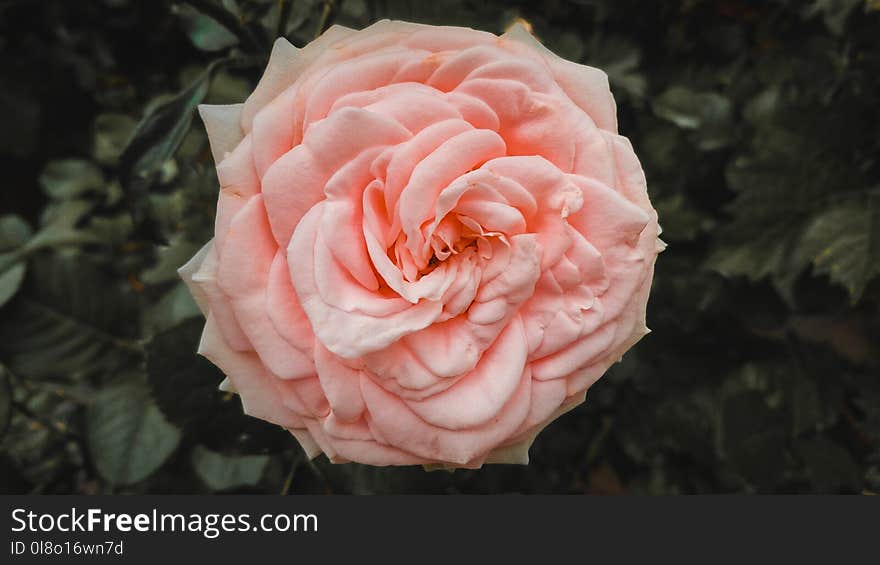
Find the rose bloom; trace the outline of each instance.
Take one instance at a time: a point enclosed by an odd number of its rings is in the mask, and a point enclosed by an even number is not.
[[[337,25],[300,50],[279,38],[260,83],[244,104],[200,107],[215,160],[220,187],[214,238],[180,271],[207,318],[199,350],[228,376],[221,387],[239,394],[246,413],[289,429],[311,458],[323,452],[332,462],[474,468],[486,463],[527,463],[529,446],[543,426],[584,400],[586,390],[646,332],[645,311],[660,241],[643,171],[627,139],[617,134],[615,103],[604,72],[558,58],[518,25],[501,36],[469,29],[383,21],[358,32]]]

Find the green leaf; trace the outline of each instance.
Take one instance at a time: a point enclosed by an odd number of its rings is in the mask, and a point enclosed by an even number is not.
[[[268,456],[253,455],[243,456],[226,456],[207,449],[202,446],[196,446],[192,454],[192,463],[200,479],[210,488],[215,491],[244,486],[254,486],[259,482],[270,459]]]
[[[152,336],[170,329],[191,318],[201,318],[201,312],[184,283],[180,281],[168,291],[164,293],[158,301],[145,310],[143,317],[143,335]]]
[[[225,27],[212,18],[203,14],[189,6],[181,6],[177,11],[183,22],[188,36],[194,45],[201,50],[211,52],[219,51],[238,44],[238,38]]]
[[[198,251],[201,246],[178,236],[171,240],[167,246],[162,246],[157,250],[158,259],[155,265],[142,273],[141,280],[148,284],[159,284],[180,279],[176,270]]]
[[[128,115],[108,113],[99,115],[94,122],[94,127],[92,153],[96,161],[104,165],[113,165],[117,163],[124,149],[129,138],[137,125],[137,121]]]
[[[696,143],[699,148],[707,151],[717,149],[724,146],[730,141],[731,127],[732,105],[729,99],[714,92],[697,92],[681,86],[672,86],[653,101],[653,110],[656,115],[686,130],[694,130],[696,134]]]
[[[6,215],[0,216],[0,251],[7,251],[21,246],[25,244],[32,234],[32,230],[29,224],[17,215]]]
[[[21,286],[25,276],[26,268],[25,262],[17,259],[16,257],[8,255],[0,255],[0,308],[4,305],[14,296]]]
[[[246,100],[253,90],[253,85],[249,80],[220,70],[214,77],[207,95],[204,101],[209,104],[236,104]]]
[[[94,235],[82,230],[80,225],[95,207],[95,203],[87,200],[71,199],[51,203],[43,212],[41,216],[41,227],[32,238],[28,241],[27,246],[30,251],[38,249],[69,245],[79,245],[89,243],[101,243]]]
[[[27,378],[42,378],[55,377],[65,380],[75,380],[116,370],[120,367],[131,365],[139,353],[139,346],[129,338],[137,329],[137,315],[130,287],[110,280],[85,258],[50,255],[35,257],[31,262],[27,284],[6,307],[0,320],[0,356],[14,373]]]
[[[826,210],[814,218],[805,231],[798,250],[799,256],[813,264],[815,274],[828,274],[831,280],[844,286],[848,291],[853,302],[860,299],[868,283],[880,273],[880,197],[872,196],[865,202],[854,197]]]
[[[638,47],[626,38],[614,36],[597,41],[587,62],[592,65],[601,69],[607,73],[613,90],[621,89],[636,100],[640,100],[644,97],[647,85],[644,75],[639,72],[641,53]]]
[[[188,6],[183,9],[185,11],[193,9],[211,21],[210,25],[201,21],[199,29],[190,28],[194,31],[209,34],[210,38],[206,35],[200,38],[191,37],[194,41],[204,41],[205,45],[215,47],[215,41],[222,38],[217,30],[213,29],[214,26],[220,26],[232,34],[241,44],[242,49],[251,52],[259,52],[268,48],[263,39],[255,34],[253,30],[247,24],[246,17],[238,7],[234,0],[223,0],[219,2],[208,0],[186,0]]]
[[[799,252],[804,231],[812,219],[826,209],[829,188],[840,182],[835,169],[819,159],[792,158],[786,153],[773,153],[759,157],[740,157],[730,162],[725,172],[728,185],[737,193],[737,197],[728,207],[734,218],[719,230],[721,237],[706,265],[726,276],[743,275],[754,281],[770,277],[780,292],[791,304],[794,283],[810,262],[806,253]],[[787,151],[792,153],[809,151],[801,145],[792,145]]]
[[[653,112],[658,116],[673,123],[683,129],[697,129],[701,122],[700,109],[701,95],[684,87],[674,86],[664,92],[653,101]]]
[[[99,473],[110,483],[125,485],[141,482],[159,468],[172,454],[180,442],[180,432],[166,420],[150,396],[148,386],[138,381],[131,381],[106,388],[100,391],[87,412],[86,431],[89,451]]]
[[[31,235],[31,227],[19,217],[14,215],[0,216],[0,307],[7,303],[20,288],[26,274],[26,264],[21,253],[13,251],[24,246]],[[2,253],[9,250],[9,253]]]
[[[117,245],[126,242],[134,229],[131,213],[124,212],[114,216],[93,216],[83,234],[86,237],[92,238],[104,245]]]
[[[213,62],[185,89],[175,96],[153,107],[143,118],[137,126],[120,158],[123,177],[130,186],[142,191],[149,185],[164,165],[174,154],[186,135],[191,125],[196,108],[203,100],[208,91],[210,80],[213,74],[226,60],[222,59]]]
[[[797,256],[793,252],[798,244],[800,233],[797,225],[788,225],[781,222],[769,226],[763,231],[756,234],[750,240],[734,245],[719,245],[706,261],[706,267],[727,277],[744,276],[754,282],[770,277],[778,290],[790,303],[793,298],[793,286],[803,269],[804,263],[796,261]]]
[[[50,161],[39,177],[39,183],[47,195],[57,200],[63,200],[75,198],[89,191],[100,190],[104,185],[104,177],[100,169],[91,162],[80,159],[62,159],[64,160]]]

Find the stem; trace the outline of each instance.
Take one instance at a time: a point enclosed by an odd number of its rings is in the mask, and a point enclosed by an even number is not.
[[[285,480],[281,490],[279,494],[283,496],[287,495],[292,485],[293,479],[296,471],[299,466],[301,459],[297,454],[291,464],[290,469]]]
[[[332,22],[332,16],[335,10],[335,0],[324,0],[322,12],[315,31],[314,37],[317,38],[327,29]]]
[[[285,36],[285,28],[291,12],[292,4],[291,0],[278,0],[279,8],[279,15],[278,22],[275,34],[275,38],[281,37]]]

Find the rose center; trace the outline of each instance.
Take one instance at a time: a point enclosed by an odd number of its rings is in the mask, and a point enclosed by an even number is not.
[[[401,234],[389,249],[388,254],[409,282],[414,282],[423,276],[428,275],[445,262],[461,254],[472,253],[487,259],[491,254],[491,240],[499,238],[506,241],[504,234],[486,231],[478,222],[466,216],[453,213],[446,217],[433,230],[427,227],[422,231],[426,242],[423,247],[423,253],[414,257],[411,247],[407,242],[406,235]]]

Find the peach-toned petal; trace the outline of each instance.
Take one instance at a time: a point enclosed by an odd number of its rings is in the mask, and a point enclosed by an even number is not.
[[[407,237],[407,247],[413,254],[419,268],[425,268],[427,260],[421,253],[423,239],[420,229],[422,223],[427,219],[441,188],[450,184],[455,178],[488,160],[505,154],[505,141],[496,133],[490,130],[472,130],[460,134],[444,142],[414,168],[408,183],[401,193],[398,210],[402,228]]]
[[[341,463],[349,461],[357,461],[365,464],[377,466],[425,464],[427,460],[399,449],[370,440],[357,440],[333,437],[328,434],[316,423],[308,422],[309,428],[316,437],[320,437],[329,459],[334,462]]]
[[[246,198],[255,195],[260,192],[260,179],[255,168],[253,150],[252,136],[248,133],[235,148],[226,154],[225,158],[216,165],[217,175],[221,190],[233,194]]]
[[[289,430],[296,439],[309,459],[313,459],[322,453],[320,446],[314,440],[306,428],[299,429],[295,428],[290,428]]]
[[[257,196],[247,203],[231,223],[230,232],[220,256],[217,277],[218,285],[229,298],[242,330],[271,372],[282,378],[301,378],[314,374],[314,368],[309,358],[282,337],[274,327],[267,311],[267,289],[269,272],[277,251],[277,246],[271,235],[261,197]]]
[[[336,101],[347,94],[375,89],[389,84],[400,67],[410,62],[421,59],[429,53],[397,48],[382,52],[372,53],[351,59],[334,66],[322,76],[306,98],[305,105],[304,127],[307,135],[310,125],[328,116],[328,112]]]
[[[209,314],[199,347],[199,353],[216,365],[231,379],[241,399],[245,413],[287,428],[299,428],[304,425],[301,418],[283,406],[271,375],[268,374],[256,354],[236,351],[227,345],[217,327],[213,317]]]
[[[252,122],[256,113],[278,96],[282,91],[291,85],[311,63],[331,45],[354,33],[351,29],[338,25],[334,25],[329,28],[317,39],[302,49],[298,49],[283,38],[278,38],[273,46],[268,65],[257,87],[244,104],[242,112],[242,127],[245,132],[250,131]]]
[[[220,288],[216,280],[218,265],[216,239],[214,244],[207,249],[196,272],[191,275],[190,280],[192,286],[199,289],[199,295],[207,302],[208,308],[226,342],[234,349],[238,351],[251,351],[252,347],[249,340],[240,327],[228,298]]]
[[[364,404],[361,394],[359,382],[361,371],[346,365],[338,358],[318,343],[315,348],[315,363],[322,389],[328,400],[333,414],[343,422],[348,422],[358,419],[364,410]]]
[[[506,328],[470,374],[466,375],[448,390],[419,401],[407,401],[408,407],[429,424],[453,430],[467,429],[483,425],[498,417],[503,407],[510,399],[521,382],[526,355],[522,325],[516,320]]]
[[[494,420],[484,426],[459,430],[450,430],[430,425],[419,417],[399,398],[383,389],[366,376],[361,377],[361,387],[368,411],[368,421],[379,430],[392,446],[405,447],[407,451],[428,459],[464,464],[489,451],[522,424],[528,412],[530,391],[529,380],[525,374],[519,386],[512,397]]]
[[[556,80],[566,93],[592,120],[599,128],[617,133],[616,105],[610,90],[607,74],[596,68],[572,62],[561,58],[544,46],[520,24],[514,24],[502,37],[527,45],[542,55],[553,73]]]
[[[267,295],[266,302],[267,313],[277,332],[290,344],[308,355],[312,351],[314,344],[314,335],[305,313],[300,305],[291,281],[289,268],[284,250],[278,249],[272,264],[270,268],[266,291]]]
[[[409,132],[402,126],[389,118],[359,108],[345,107],[311,127],[303,143],[292,150],[272,164],[263,177],[263,191],[272,231],[279,245],[286,247],[297,225],[305,213],[324,198],[324,187],[336,171],[368,148],[387,145],[395,145],[410,137]]]
[[[442,311],[442,306],[439,302],[425,301],[384,317],[376,317],[356,312],[347,312],[326,303],[322,298],[315,279],[315,262],[314,253],[322,211],[321,207],[317,206],[308,212],[298,226],[288,250],[288,259],[291,269],[291,276],[302,306],[309,318],[317,337],[327,349],[342,357],[353,358],[384,348],[406,335],[428,326],[437,319]]]

